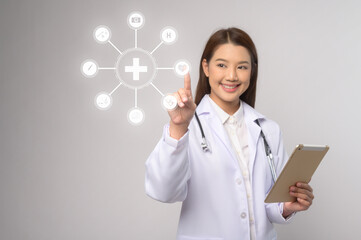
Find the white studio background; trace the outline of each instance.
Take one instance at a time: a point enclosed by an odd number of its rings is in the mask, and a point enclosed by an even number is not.
[[[107,111],[99,111],[92,102],[99,91],[111,91],[118,84],[113,72],[101,71],[95,78],[85,79],[80,72],[80,63],[90,57],[103,66],[113,66],[118,54],[111,46],[98,44],[93,40],[92,32],[97,25],[107,25],[112,30],[112,42],[122,50],[132,47],[134,39],[133,31],[127,26],[126,18],[129,13],[136,10],[142,12],[146,19],[145,26],[138,32],[138,45],[147,50],[153,49],[159,42],[159,31],[168,24],[175,27],[179,34],[178,42],[170,46],[162,46],[154,53],[159,66],[169,66],[179,59],[187,59],[192,65],[191,77],[194,91],[197,81],[199,59],[206,41],[212,32],[222,27],[236,26],[246,30],[254,40],[258,50],[260,67],[256,109],[280,123],[288,153],[297,143],[328,144],[332,147],[311,181],[316,196],[314,204],[308,212],[298,214],[291,224],[277,227],[280,239],[357,239],[361,237],[361,230],[358,226],[361,212],[357,205],[361,192],[357,184],[361,179],[358,146],[361,129],[358,125],[361,121],[359,88],[361,73],[358,58],[361,54],[360,2],[354,1],[249,1],[237,0],[215,1],[145,1],[108,0],[104,1],[12,1],[1,0],[0,6],[0,239],[174,239],[179,216],[180,204],[163,204],[148,198],[144,191],[145,160],[154,147],[168,118],[161,106],[159,93],[150,86],[138,91],[138,104],[145,112],[145,122],[137,128],[129,124],[126,117],[127,111],[134,106],[134,91],[122,86],[113,94],[113,107]],[[164,93],[176,91],[183,84],[183,80],[166,71],[159,72],[153,83]]]
[[[330,144],[330,150],[311,181],[315,194],[314,206],[307,212],[299,214],[291,225],[277,227],[281,239],[360,239],[361,233],[359,226],[361,210],[356,206],[361,196],[361,191],[357,184],[361,180],[359,148],[361,129],[358,125],[361,121],[360,103],[361,73],[359,57],[361,53],[361,29],[360,2],[351,1],[258,1],[256,3],[242,4],[247,29],[254,38],[260,57],[260,69],[258,95],[256,109],[277,121],[281,125],[287,150],[290,154],[294,146],[299,143],[320,144]]]
[[[239,7],[242,11],[246,27],[255,40],[260,60],[259,88],[256,108],[267,116],[275,120],[281,125],[286,147],[290,154],[296,144],[302,143],[330,145],[330,149],[311,182],[315,195],[314,206],[307,212],[298,214],[291,225],[277,227],[281,239],[360,239],[361,233],[359,226],[361,211],[357,206],[361,195],[361,191],[357,184],[361,179],[359,172],[361,167],[359,149],[361,129],[358,125],[361,121],[361,97],[359,93],[361,86],[361,71],[359,57],[361,53],[360,1],[253,1],[248,4],[239,2]]]

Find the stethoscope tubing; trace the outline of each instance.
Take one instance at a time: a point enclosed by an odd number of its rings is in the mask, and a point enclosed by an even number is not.
[[[260,133],[264,141],[264,146],[266,155],[270,169],[272,177],[273,182],[275,183],[277,178],[277,174],[276,173],[274,160],[271,149],[268,143],[260,125],[258,119],[255,121],[260,128],[261,128],[261,132]],[[195,111],[195,116],[201,132],[202,138],[201,146],[203,151],[206,152],[210,151],[210,149],[205,136],[202,125],[196,112]]]

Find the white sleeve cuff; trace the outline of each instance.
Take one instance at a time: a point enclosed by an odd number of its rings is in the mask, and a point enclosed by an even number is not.
[[[181,146],[185,144],[186,140],[187,139],[189,134],[189,130],[178,140],[175,139],[170,136],[169,127],[169,123],[164,126],[164,132],[163,130],[164,135],[163,136],[164,142],[168,144],[170,146],[177,148],[177,146]]]
[[[288,223],[293,217],[294,215],[295,217],[296,212],[294,212],[291,214],[286,218],[283,217],[283,208],[284,204],[283,202],[278,204],[279,206],[280,213],[281,215],[284,219],[284,221]]]

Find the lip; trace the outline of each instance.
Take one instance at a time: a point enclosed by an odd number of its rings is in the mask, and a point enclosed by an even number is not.
[[[239,88],[240,84],[233,85],[225,84],[220,84],[223,90],[227,92],[234,92]],[[231,87],[235,87],[233,88],[227,88],[223,86]]]

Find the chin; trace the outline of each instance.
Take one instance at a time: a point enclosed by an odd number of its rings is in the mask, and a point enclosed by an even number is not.
[[[234,97],[228,96],[223,98],[224,101],[227,102],[231,103],[238,102],[240,100],[238,95]]]

